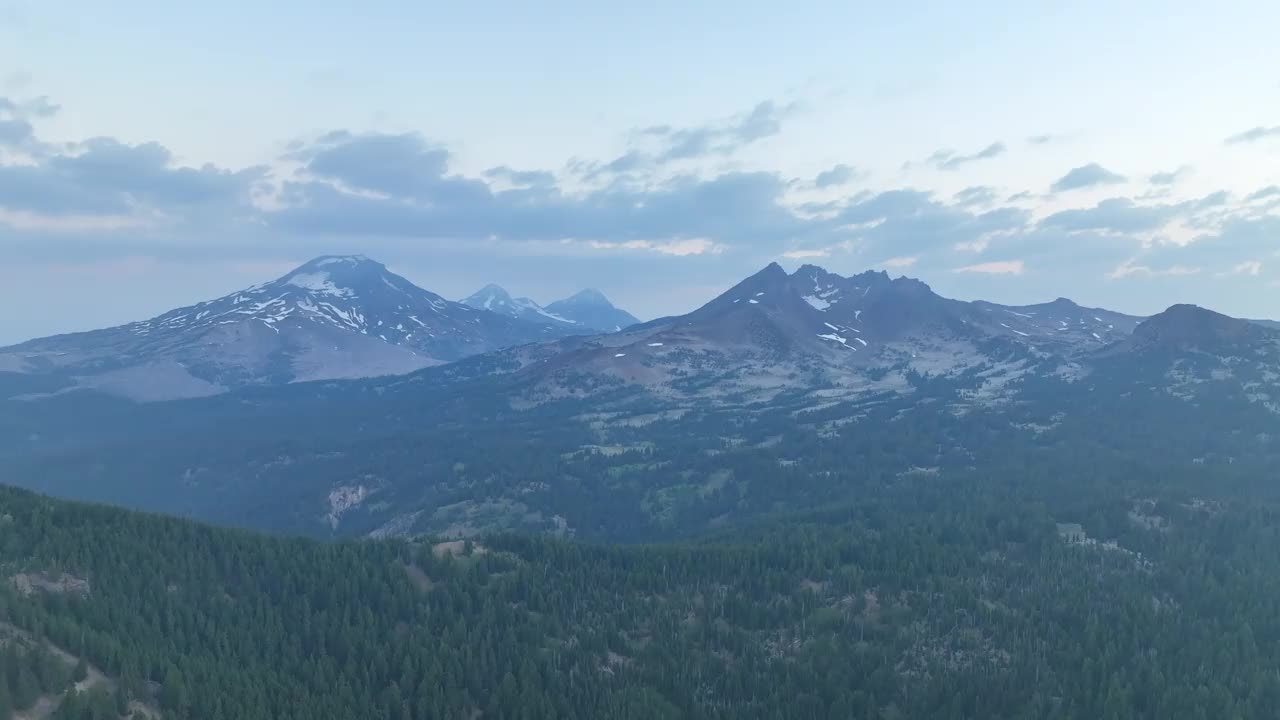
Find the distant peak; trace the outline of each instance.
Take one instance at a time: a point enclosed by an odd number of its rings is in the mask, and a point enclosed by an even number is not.
[[[509,293],[503,287],[496,284],[490,283],[481,288],[471,295],[472,298],[483,297],[508,298],[510,297]]]
[[[382,267],[382,264],[360,254],[352,255],[327,255],[317,257],[300,266],[297,270],[323,268],[336,269],[342,267],[371,266]]]
[[[1248,321],[1234,318],[1192,304],[1177,304],[1139,324],[1134,331],[1135,337],[1149,344],[1174,345],[1191,345],[1218,342],[1238,341],[1248,337],[1253,327]]]
[[[608,298],[599,290],[592,288],[587,288],[576,293],[562,302],[581,304],[612,305]]]
[[[772,281],[785,280],[789,277],[784,269],[776,262],[771,262],[758,272],[748,277],[746,281]]]

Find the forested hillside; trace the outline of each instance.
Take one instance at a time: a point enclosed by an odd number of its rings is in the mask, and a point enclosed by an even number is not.
[[[170,718],[971,718],[1262,718],[1280,708],[1280,513],[1266,505],[1200,497],[1173,489],[1161,495],[1134,496],[1131,488],[1084,482],[1077,493],[1034,490],[1016,476],[945,479],[923,473],[901,477],[861,503],[744,526],[725,535],[674,545],[605,547],[534,536],[497,536],[442,544],[419,539],[330,543],[262,536],[145,514],[54,500],[15,490],[0,490],[0,555],[5,577],[0,604],[5,622],[78,655],[121,683],[119,699],[155,703]]]

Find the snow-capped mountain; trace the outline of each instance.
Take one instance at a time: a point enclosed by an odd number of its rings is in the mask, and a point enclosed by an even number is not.
[[[613,305],[609,299],[597,289],[585,289],[568,298],[554,302],[546,306],[545,310],[554,315],[571,321],[599,332],[615,332],[636,324],[640,321],[629,313]]]
[[[419,287],[364,256],[328,256],[314,259],[276,280],[195,305],[176,309],[151,319],[107,329],[40,339],[0,350],[0,367],[28,374],[52,374],[66,377],[69,386],[96,388],[136,399],[155,400],[215,394],[240,386],[322,379],[364,377],[403,373],[518,344],[557,338],[567,334],[554,327],[452,302]]]
[[[474,308],[486,310],[533,323],[547,325],[568,334],[592,334],[598,330],[549,311],[527,297],[514,298],[503,288],[495,284],[490,284],[459,302]]]
[[[546,324],[568,334],[577,334],[581,335],[614,332],[639,322],[634,316],[616,307],[598,290],[588,289],[544,307],[529,298],[512,298],[504,288],[491,283],[460,302],[472,307],[491,311],[536,323]]]
[[[865,333],[868,323],[874,331],[886,336],[907,335],[930,324],[1015,339],[1037,346],[1062,346],[1078,350],[1096,347],[1128,337],[1142,318],[1105,310],[1084,308],[1065,298],[1030,306],[1008,306],[982,301],[971,303],[946,299],[934,294],[925,283],[905,277],[891,280],[886,273],[868,272],[845,279],[810,264],[798,269],[792,276],[796,289],[811,306],[829,316],[858,327]]]
[[[719,523],[755,492],[759,510],[793,499],[787,482],[755,482],[721,493],[722,467],[770,473],[774,461],[802,485],[833,488],[857,474],[949,473],[990,452],[1022,446],[1030,460],[1053,448],[1099,457],[1119,452],[1174,468],[1214,464],[1249,465],[1260,478],[1280,460],[1275,438],[1280,416],[1280,331],[1182,304],[1145,320],[1062,301],[1019,307],[946,299],[918,280],[871,272],[846,278],[809,265],[789,274],[775,263],[695,311],[610,332],[513,347],[396,377],[266,388],[167,406],[130,407],[119,422],[99,421],[119,409],[77,396],[40,405],[0,399],[0,457],[30,469],[16,474],[37,489],[236,523],[255,522],[344,535],[469,532],[483,528],[613,528],[617,494],[642,481],[635,504],[664,524],[672,517],[660,503],[678,499],[702,510],[683,517]],[[27,365],[65,363],[77,383],[144,388],[174,382],[162,362],[206,383],[208,370],[272,373],[300,380],[297,346],[314,353],[320,340],[415,354],[416,322],[439,315],[427,338],[520,320],[477,308],[454,314],[452,305],[355,259],[320,259],[268,285],[112,331],[113,352],[82,350],[93,343],[54,338],[20,352]],[[859,464],[880,447],[833,462],[835,450],[884,431],[895,440],[870,469]],[[512,464],[496,473],[486,460],[512,452],[512,439],[544,461]],[[608,447],[645,453],[625,458],[627,478],[599,471]],[[598,516],[580,516],[584,487],[612,481],[596,495],[609,498]],[[386,297],[357,307],[346,302],[377,297],[372,286],[386,288]],[[152,360],[120,363],[121,348]],[[715,485],[690,483],[700,472],[716,475]],[[593,459],[568,473],[564,468],[585,456]],[[526,464],[546,475],[532,481]]]
[[[695,367],[739,368],[725,377],[736,382],[758,371],[774,376],[772,381],[744,381],[746,385],[775,386],[782,367],[800,386],[822,375],[820,382],[856,378],[879,368],[928,374],[964,372],[1010,354],[1041,357],[1051,352],[1069,358],[1128,338],[1141,318],[1081,307],[1065,299],[1039,305],[1020,307],[945,299],[918,280],[872,271],[846,278],[809,264],[789,274],[775,262],[688,315],[651,321],[593,341],[605,365],[644,365],[644,372],[625,373],[659,382],[692,375]],[[582,363],[584,348],[573,360]],[[680,360],[668,368],[664,359]]]

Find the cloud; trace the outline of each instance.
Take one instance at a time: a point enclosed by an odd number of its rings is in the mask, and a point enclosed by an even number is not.
[[[1151,185],[1167,186],[1175,184],[1181,179],[1191,172],[1191,168],[1187,166],[1183,166],[1171,171],[1155,173],[1149,176],[1148,180]]]
[[[555,174],[547,171],[517,171],[505,166],[498,166],[485,171],[484,176],[491,179],[503,179],[513,185],[531,187],[546,187],[554,185],[557,181]]]
[[[1215,274],[1270,255],[1280,234],[1264,203],[1234,206],[1225,191],[1178,202],[1118,197],[1040,217],[1029,201],[1020,207],[995,188],[978,184],[947,195],[909,188],[838,192],[858,170],[840,163],[811,178],[794,178],[770,171],[711,171],[707,163],[669,166],[661,173],[648,173],[663,150],[698,145],[717,158],[720,143],[750,143],[775,131],[765,119],[775,112],[751,112],[727,121],[689,128],[647,127],[631,152],[608,162],[616,172],[598,182],[583,182],[583,168],[604,167],[584,160],[562,172],[497,164],[481,172],[464,172],[450,149],[419,134],[334,131],[290,145],[273,175],[263,168],[190,167],[159,143],[128,144],[108,137],[52,147],[46,156],[0,165],[0,228],[22,233],[23,252],[31,254],[56,231],[61,252],[205,254],[244,257],[298,257],[322,248],[349,251],[357,247],[381,255],[440,251],[488,258],[549,256],[576,263],[617,256],[636,261],[681,265],[744,262],[744,258],[844,258],[843,262],[955,274],[955,282],[981,283],[984,276],[1058,273],[1093,277],[1157,274],[1192,268]],[[5,113],[21,105],[39,133],[37,113],[56,112],[56,105],[6,100]],[[804,202],[795,189],[831,188],[820,203]],[[1095,165],[1073,170],[1075,182],[1098,183],[1078,171],[1116,175]],[[26,126],[0,126],[2,137],[28,137]]]
[[[725,250],[724,246],[705,238],[694,238],[684,240],[661,242],[657,242],[645,240],[633,240],[617,242],[598,241],[594,240],[586,241],[586,245],[595,249],[624,250],[640,250],[656,252],[660,254],[676,256],[684,256],[708,254],[717,254]]]
[[[1262,263],[1257,260],[1248,260],[1233,266],[1230,270],[1223,273],[1219,273],[1219,276],[1251,276],[1255,277],[1260,275],[1262,270]]]
[[[896,255],[917,254],[923,250],[953,249],[957,246],[981,242],[991,236],[1024,228],[1031,214],[1023,209],[1005,207],[979,213],[939,201],[930,193],[915,190],[903,189],[882,192],[851,203],[833,217],[832,222],[841,238],[856,242],[868,250]]]
[[[33,226],[48,225],[59,216],[70,216],[82,224],[92,216],[129,216],[168,219],[201,208],[214,208],[223,213],[234,214],[234,208],[248,210],[254,185],[266,175],[266,169],[257,167],[235,172],[208,165],[198,168],[178,165],[168,149],[154,142],[130,146],[112,138],[101,137],[55,147],[39,141],[26,117],[49,117],[59,109],[43,97],[21,103],[0,97],[0,143],[29,153],[29,162],[0,164],[0,209]]]
[[[500,165],[475,178],[456,174],[448,151],[419,137],[400,135],[375,136],[336,132],[290,151],[302,164],[298,175],[285,182],[278,207],[263,214],[268,228],[298,236],[409,238],[484,245],[496,242],[526,243],[565,252],[588,250],[633,250],[668,254],[756,249],[793,258],[824,256],[839,251],[871,259],[921,257],[928,252],[950,253],[962,245],[978,251],[993,239],[1028,227],[1030,211],[1006,206],[983,211],[970,206],[990,199],[993,190],[975,188],[961,194],[964,202],[948,202],[927,192],[908,189],[861,193],[816,205],[794,204],[787,196],[796,181],[772,172],[727,172],[712,176],[689,173],[662,178],[616,180],[599,188],[554,182],[551,174],[533,170],[525,176]]]
[[[1280,126],[1265,127],[1263,126],[1258,126],[1233,135],[1225,139],[1224,143],[1228,145],[1247,143],[1251,143],[1273,138],[1280,138]]]
[[[450,154],[446,149],[432,145],[416,133],[354,135],[346,131],[334,131],[322,137],[314,144],[292,154],[296,158],[305,160],[304,173],[314,179],[331,182],[342,188],[432,203],[458,203],[473,202],[487,194],[487,186],[476,180],[446,175]]]
[[[996,261],[976,264],[955,268],[952,272],[961,273],[999,274],[1012,275],[1021,275],[1024,271],[1024,261],[1020,260],[1012,260],[1010,261]]]
[[[606,163],[578,163],[576,169],[588,180],[595,180],[610,175],[656,169],[676,161],[687,161],[708,157],[726,157],[751,144],[778,134],[781,130],[783,121],[798,109],[795,103],[780,105],[770,99],[759,103],[749,111],[717,123],[680,128],[669,125],[656,125],[638,129],[632,133],[632,146],[627,152]]]
[[[826,257],[830,255],[830,250],[825,247],[820,249],[807,249],[786,251],[780,256],[790,259],[804,259]]]
[[[1246,201],[1249,202],[1280,196],[1280,186],[1272,185],[1254,192],[1246,197]]]
[[[1026,140],[1029,144],[1036,145],[1046,145],[1060,140],[1063,138],[1058,135],[1046,134],[1040,134],[1027,137]]]
[[[1057,228],[1072,232],[1096,230],[1114,233],[1140,233],[1155,230],[1167,224],[1184,211],[1183,207],[1175,205],[1138,205],[1128,198],[1110,198],[1100,202],[1092,208],[1064,210],[1044,218],[1040,223],[1042,227]]]
[[[957,155],[953,150],[938,150],[925,161],[940,170],[956,170],[963,166],[980,160],[994,158],[1006,152],[1007,148],[1004,143],[997,141],[977,152],[967,155]]]
[[[502,190],[484,180],[451,173],[451,154],[417,136],[331,134],[314,144],[294,151],[294,157],[309,158],[297,178],[286,183],[280,208],[266,214],[268,224],[286,232],[476,241],[580,242],[582,247],[662,250],[668,244],[703,239],[714,244],[763,242],[767,238],[797,238],[818,228],[783,204],[787,183],[775,173],[726,173],[709,179],[687,174],[642,186],[622,182],[574,194],[551,182]],[[487,174],[510,178],[510,170],[497,170]],[[524,178],[547,181],[548,175],[538,174]]]
[[[1096,163],[1092,163],[1074,168],[1052,184],[1051,189],[1055,192],[1060,192],[1126,182],[1127,178],[1111,171]]]
[[[902,256],[887,259],[877,264],[887,268],[908,268],[916,264],[919,260],[919,256]]]
[[[0,148],[7,148],[29,154],[35,154],[45,150],[45,146],[37,140],[33,121],[51,117],[57,113],[60,108],[49,101],[47,97],[38,97],[23,101],[19,101],[6,97],[0,96]]]
[[[1177,242],[1163,241],[1147,244],[1112,276],[1121,277],[1135,274],[1152,275],[1170,275],[1187,274],[1191,271],[1214,271],[1216,275],[1224,277],[1231,275],[1253,275],[1249,271],[1259,259],[1280,253],[1280,216],[1269,214],[1254,215],[1246,211],[1231,213],[1216,218],[1209,230]]]
[[[858,174],[856,169],[846,164],[838,164],[827,170],[822,172],[815,177],[814,184],[816,188],[823,189],[840,186],[847,184],[856,178]]]
[[[1108,279],[1122,279],[1127,277],[1136,276],[1156,277],[1161,276],[1191,276],[1199,274],[1202,270],[1201,268],[1176,265],[1160,268],[1154,268],[1148,265],[1140,265],[1131,259],[1117,267],[1107,275]]]
[[[24,89],[29,86],[33,78],[32,74],[28,71],[20,69],[7,73],[0,80],[0,87],[8,91],[16,91]]]
[[[35,139],[34,128],[28,121],[19,119],[0,119],[0,147],[7,147],[16,148],[24,146],[30,143]]]
[[[954,194],[953,201],[958,205],[962,207],[979,206],[988,206],[994,203],[998,196],[995,188],[988,186],[971,186],[960,191]]]

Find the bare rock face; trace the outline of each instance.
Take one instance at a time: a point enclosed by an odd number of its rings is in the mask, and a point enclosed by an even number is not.
[[[86,596],[90,594],[89,580],[66,573],[36,572],[34,573],[20,573],[10,577],[10,582],[22,596],[31,596],[39,592],[62,594],[82,595]]]

